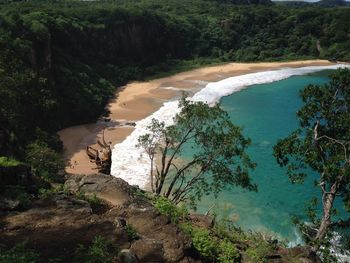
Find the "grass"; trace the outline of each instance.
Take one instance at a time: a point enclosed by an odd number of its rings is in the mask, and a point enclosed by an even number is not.
[[[138,235],[136,230],[131,226],[133,225],[127,224],[124,227],[124,229],[126,232],[129,240],[131,241],[137,239],[138,239]]]
[[[10,167],[17,166],[22,163],[20,162],[15,159],[3,156],[1,156],[0,159],[0,167]]]
[[[0,263],[33,263],[37,262],[39,255],[34,251],[26,247],[27,244],[28,243],[24,242],[19,244],[8,250],[6,250],[0,249]]]
[[[179,207],[177,206],[168,199],[163,197],[158,197],[154,199],[153,204],[156,209],[162,214],[167,216],[171,219],[173,223],[177,223],[181,220],[183,221],[188,215],[188,210],[184,207]]]

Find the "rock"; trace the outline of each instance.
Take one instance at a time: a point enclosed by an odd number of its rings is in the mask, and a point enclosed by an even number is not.
[[[8,199],[9,198],[0,197],[0,210],[6,211],[10,211],[18,209],[20,205],[20,201],[16,200]]]
[[[136,241],[131,245],[130,251],[134,252],[137,255],[141,262],[163,262],[164,260],[164,255],[163,244],[160,242],[153,239],[140,239]]]
[[[9,212],[0,214],[1,227],[0,244],[10,247],[25,240],[29,240],[30,247],[40,252],[41,262],[47,262],[47,257],[56,258],[60,257],[61,261],[71,262],[71,258],[79,244],[89,246],[96,236],[101,236],[114,243],[117,247],[124,248],[130,246],[127,235],[124,229],[117,229],[114,224],[109,218],[101,217],[93,213],[89,204],[85,202],[78,201],[73,198],[68,196],[54,195],[54,196],[41,200],[34,201],[31,208],[25,211],[20,212]]]
[[[122,179],[103,174],[91,174],[93,175],[80,176],[76,177],[73,175],[69,177],[65,184],[66,189],[71,192],[74,193],[82,192],[86,194],[95,194],[99,198],[114,206],[121,206],[125,204],[131,200],[130,189],[132,188],[124,181]]]
[[[6,167],[2,166],[0,166],[0,184],[3,185],[19,185],[26,186],[30,184],[31,184],[32,180],[31,168],[29,166],[22,164],[18,164],[20,165]]]
[[[279,248],[278,253],[282,257],[282,261],[280,262],[287,263],[289,263],[293,258],[293,261],[303,263],[321,263],[321,259],[317,256],[315,252],[313,252],[311,248],[304,246],[296,246],[298,247],[288,248]]]
[[[119,255],[126,262],[196,262],[191,256],[198,257],[193,251],[192,241],[190,237],[182,232],[167,216],[161,215],[148,199],[141,195],[135,195],[135,189],[121,179],[101,174],[85,175],[72,175],[68,177],[65,186],[70,192],[77,193],[82,190],[87,194],[95,194],[100,198],[111,204],[106,210],[102,211],[91,210],[90,204],[82,200],[77,200],[74,196],[61,193],[57,193],[44,199],[34,200],[31,206],[28,210],[19,213],[10,211],[0,213],[1,230],[0,245],[10,247],[24,240],[28,240],[31,248],[37,251],[40,255],[40,262],[47,262],[47,258],[55,258],[59,257],[62,262],[70,262],[79,244],[89,247],[96,236],[100,236],[111,242],[120,249],[128,249]],[[129,223],[135,230],[140,238],[131,244],[125,227]]]
[[[121,263],[138,263],[140,262],[137,257],[135,253],[134,253],[128,249],[124,249],[120,251],[118,255],[118,258]]]
[[[212,228],[215,220],[213,216],[204,215],[200,214],[191,214],[190,217],[190,219],[193,225],[197,227],[204,228],[209,229],[207,228]]]
[[[191,238],[183,233],[176,225],[172,224],[169,218],[163,215],[160,215],[158,211],[150,204],[142,204],[138,207],[137,202],[132,202],[134,203],[127,208],[127,223],[132,225],[132,226],[142,237],[146,237],[153,240],[156,240],[163,245],[163,257],[165,262],[176,262],[185,257],[186,253],[192,249],[192,242]],[[140,255],[136,252],[140,259],[141,260]]]
[[[117,217],[114,222],[115,226],[118,228],[122,228],[126,226],[126,222],[124,218],[120,217]]]

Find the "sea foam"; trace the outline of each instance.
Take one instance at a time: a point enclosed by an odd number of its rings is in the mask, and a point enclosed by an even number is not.
[[[140,135],[145,134],[150,123],[153,118],[164,121],[167,126],[173,124],[173,118],[180,110],[178,107],[178,101],[165,102],[160,109],[151,115],[144,119],[136,122],[135,130],[121,143],[115,145],[112,154],[112,161],[111,174],[116,177],[120,177],[132,185],[137,185],[143,189],[149,187],[150,162],[146,154],[143,150],[136,147]],[[192,97],[192,101],[201,101],[213,106],[223,97],[239,91],[252,85],[270,83],[298,75],[303,75],[319,71],[331,69],[336,69],[342,67],[349,67],[348,65],[342,64],[327,66],[315,66],[295,68],[285,68],[281,69],[248,74],[232,77],[216,82],[209,83]]]

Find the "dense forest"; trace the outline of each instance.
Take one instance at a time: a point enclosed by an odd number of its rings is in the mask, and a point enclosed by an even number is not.
[[[340,0],[325,0],[317,4],[295,3],[276,3],[266,0],[156,0],[54,1],[36,0],[20,1],[0,0],[0,210],[18,212],[31,206],[41,208],[46,200],[50,209],[42,214],[45,221],[52,212],[64,211],[63,216],[73,214],[73,221],[67,221],[70,227],[81,226],[83,235],[75,239],[60,229],[62,221],[58,220],[58,234],[48,234],[56,242],[49,242],[40,231],[40,225],[52,231],[46,224],[41,224],[30,214],[22,226],[10,230],[22,229],[33,223],[28,234],[37,233],[44,236],[42,262],[47,262],[46,252],[48,243],[57,252],[70,259],[63,262],[115,262],[108,258],[115,256],[115,251],[109,251],[109,245],[90,227],[93,220],[99,229],[114,235],[113,231],[105,227],[105,217],[101,224],[96,218],[110,209],[96,195],[86,196],[79,186],[72,197],[63,182],[64,165],[62,154],[62,144],[57,135],[57,131],[68,126],[95,121],[101,115],[106,113],[105,106],[119,87],[132,80],[143,80],[208,64],[228,62],[280,61],[317,58],[350,62],[350,9]],[[258,233],[245,233],[238,229],[225,232],[226,226],[215,225],[213,230],[194,229],[187,220],[187,211],[175,206],[166,199],[152,199],[153,205],[163,214],[171,217],[176,225],[182,217],[182,230],[193,238],[196,257],[201,256],[209,262],[241,262],[242,254],[256,262],[263,262],[277,251],[289,262],[304,248],[298,248],[294,251],[280,248],[274,240],[267,240]],[[0,262],[36,262],[36,252],[26,250],[23,242],[5,252],[2,247],[10,246],[6,241],[0,244]],[[112,187],[121,187],[134,202],[144,205],[147,194],[134,187],[129,188],[117,178]],[[117,223],[127,236],[128,242],[139,238],[135,229],[124,220],[119,222],[112,212],[110,225],[115,229]],[[61,246],[55,238],[60,235],[65,236],[63,245],[68,247],[71,254],[56,248]],[[79,242],[92,240],[92,236],[96,236],[90,247],[79,246],[76,253],[72,251]],[[101,175],[94,175],[105,190],[104,183],[110,184],[110,177]],[[76,208],[94,209],[94,220]],[[211,136],[212,144],[204,138],[205,145],[218,145],[214,139],[223,141],[219,135]],[[349,189],[342,184],[344,203],[348,204]],[[336,111],[342,127],[348,115],[339,115],[340,106]],[[349,164],[341,160],[324,167],[335,170],[334,164]],[[144,221],[162,222],[151,214]],[[221,163],[215,168],[219,175],[224,174]],[[84,217],[83,223],[76,224],[75,216]],[[225,151],[225,158],[240,150]],[[319,158],[315,155],[304,159],[309,162]],[[64,205],[58,211],[52,203]],[[239,177],[248,186],[247,176]],[[344,85],[349,86],[348,78],[343,77]],[[96,181],[81,183],[90,187]],[[348,101],[336,92],[341,102]],[[92,231],[87,238],[86,228]],[[244,171],[239,171],[238,175],[247,175]],[[168,237],[179,237],[171,232]],[[335,129],[339,129],[337,117]],[[73,254],[80,259],[71,259]],[[278,152],[281,156],[289,152]],[[143,218],[142,214],[132,218]],[[347,140],[348,133],[342,132]],[[312,106],[305,109],[318,109]],[[57,259],[49,262],[62,262]],[[120,213],[127,214],[132,210]]]
[[[158,73],[184,69],[214,62],[235,61],[259,61],[290,60],[304,58],[322,58],[349,61],[350,31],[350,9],[345,7],[325,8],[310,6],[303,8],[293,8],[273,4],[269,1],[257,1],[258,5],[237,5],[235,1],[183,0],[175,1],[143,0],[137,1],[118,0],[114,1],[92,2],[61,1],[57,2],[39,1],[13,2],[0,5],[0,156],[11,156],[21,160],[25,159],[27,146],[40,141],[40,145],[59,152],[61,144],[55,135],[56,131],[70,125],[92,121],[104,112],[104,107],[115,91],[115,87],[128,81],[153,76]]]

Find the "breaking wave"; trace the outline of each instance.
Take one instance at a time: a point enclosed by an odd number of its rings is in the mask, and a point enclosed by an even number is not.
[[[136,147],[140,135],[145,134],[150,123],[153,118],[164,121],[167,126],[173,124],[173,117],[179,112],[178,101],[165,102],[159,110],[142,120],[136,122],[135,130],[121,143],[115,145],[112,154],[112,159],[111,174],[116,177],[120,177],[132,185],[137,185],[143,189],[147,188],[149,180],[150,162],[143,150]],[[253,85],[260,84],[269,83],[281,80],[298,75],[303,75],[323,70],[336,69],[342,67],[348,67],[348,65],[342,64],[327,66],[315,66],[295,68],[286,68],[242,75],[228,78],[217,82],[213,82],[209,83],[192,97],[192,101],[201,101],[213,106],[217,102],[223,97],[234,93]]]

